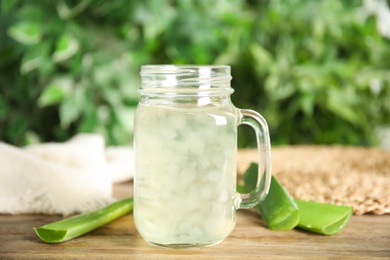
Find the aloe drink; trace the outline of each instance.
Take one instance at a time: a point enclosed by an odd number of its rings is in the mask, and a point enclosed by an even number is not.
[[[187,107],[163,106],[159,107],[140,104],[137,109],[136,116],[135,138],[136,156],[135,164],[136,168],[134,198],[135,202],[134,213],[135,222],[138,230],[144,239],[154,244],[165,246],[208,245],[220,242],[230,233],[235,224],[236,148],[236,133],[238,124],[234,110],[231,106],[215,105]]]
[[[141,67],[142,85],[139,90],[141,97],[135,115],[134,147],[135,152],[134,199],[134,217],[137,230],[148,243],[171,248],[184,248],[209,246],[224,240],[234,228],[237,209],[252,208],[264,199],[269,189],[271,178],[270,140],[266,121],[258,112],[248,109],[239,109],[232,104],[230,97],[234,90],[230,87],[231,75],[229,66],[221,65],[146,65]],[[237,127],[243,124],[252,127],[256,135],[258,156],[258,181],[255,189],[247,194],[236,193],[236,163]]]

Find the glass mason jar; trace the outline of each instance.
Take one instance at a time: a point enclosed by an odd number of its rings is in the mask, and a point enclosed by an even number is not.
[[[137,230],[145,240],[155,245],[173,248],[183,248],[209,246],[220,242],[226,238],[235,226],[237,209],[253,207],[264,198],[268,191],[271,177],[270,143],[267,123],[260,114],[252,110],[238,109],[231,103],[230,96],[233,90],[230,86],[230,66],[154,65],[148,65],[141,68],[142,86],[140,90],[141,99],[136,111],[134,140],[135,158],[134,197],[134,217]],[[257,136],[259,173],[257,186],[255,190],[248,194],[236,193],[236,178],[237,129],[240,124],[247,124],[254,129]]]

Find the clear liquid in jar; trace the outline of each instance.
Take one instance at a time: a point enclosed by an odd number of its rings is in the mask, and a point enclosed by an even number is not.
[[[211,245],[222,241],[233,230],[235,223],[235,211],[234,202],[236,194],[236,158],[237,122],[233,109],[228,106],[209,106],[192,108],[155,106],[139,104],[136,114],[135,137],[136,156],[135,165],[134,216],[137,229],[145,240],[161,246],[176,247],[185,247]]]

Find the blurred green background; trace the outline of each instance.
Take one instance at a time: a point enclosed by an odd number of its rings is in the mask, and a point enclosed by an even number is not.
[[[272,144],[341,144],[371,146],[378,145],[377,127],[390,125],[390,20],[389,1],[373,0],[320,0],[316,1],[294,0],[148,0],[144,1],[112,0],[2,0],[0,8],[0,140],[17,145],[24,145],[35,142],[62,141],[79,132],[95,132],[104,135],[108,145],[131,144],[134,110],[139,98],[137,91],[140,85],[139,69],[142,64],[231,64],[235,92],[231,98],[237,107],[254,109],[260,112],[269,123]],[[239,138],[240,147],[254,146],[254,136],[249,129],[242,127]]]

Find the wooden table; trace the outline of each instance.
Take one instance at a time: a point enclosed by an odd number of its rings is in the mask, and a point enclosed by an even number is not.
[[[218,258],[235,259],[252,259],[259,258],[263,259],[298,258],[321,258],[332,259],[345,257],[350,259],[383,258],[390,259],[390,215],[377,216],[371,215],[353,216],[347,227],[338,234],[331,236],[318,235],[298,230],[286,231],[271,231],[266,228],[256,212],[249,210],[238,210],[236,227],[227,239],[218,245],[212,247],[200,249],[185,249],[177,250],[160,248],[150,245],[142,239],[136,230],[132,215],[125,216],[101,228],[83,236],[61,244],[46,244],[40,241],[33,231],[33,227],[40,226],[60,219],[60,216],[26,215],[11,216],[7,215],[0,215],[0,259],[122,259],[214,259]],[[114,195],[119,198],[130,196],[132,192],[132,182],[114,186]]]

